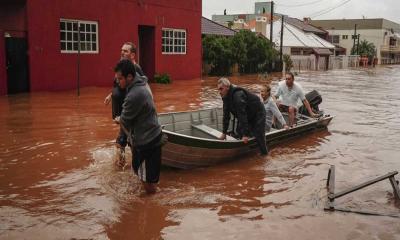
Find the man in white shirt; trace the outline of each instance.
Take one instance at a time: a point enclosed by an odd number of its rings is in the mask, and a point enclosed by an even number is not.
[[[289,116],[289,126],[292,127],[295,123],[295,118],[297,111],[297,104],[299,98],[305,106],[308,112],[311,117],[318,117],[318,115],[313,112],[308,101],[305,97],[304,93],[300,85],[300,84],[294,82],[294,77],[293,73],[286,73],[285,80],[280,82],[275,96],[279,100],[278,104],[279,108],[282,112],[287,112]]]

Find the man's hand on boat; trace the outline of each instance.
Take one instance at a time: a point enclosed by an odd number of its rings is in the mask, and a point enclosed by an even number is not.
[[[226,134],[222,134],[219,138],[221,140],[226,140]]]
[[[320,115],[313,112],[311,112],[310,115],[312,118],[319,118],[320,116]]]
[[[247,136],[243,136],[242,139],[242,140],[246,145],[248,143],[249,139]]]
[[[120,116],[118,116],[114,118],[114,122],[118,124],[120,124]]]
[[[288,130],[290,127],[286,124],[282,127],[286,130]]]

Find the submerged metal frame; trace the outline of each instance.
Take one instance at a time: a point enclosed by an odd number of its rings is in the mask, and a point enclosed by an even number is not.
[[[338,210],[336,211],[350,212],[369,215],[385,216],[396,217],[400,218],[400,215],[392,214],[387,215],[383,214],[375,213],[367,211],[350,210],[348,209],[335,207],[334,199],[341,197],[366,187],[384,180],[388,178],[392,186],[395,198],[400,199],[400,195],[399,182],[393,177],[399,173],[396,171],[390,172],[386,174],[371,180],[365,182],[335,194],[335,166],[331,164],[328,174],[327,183],[326,183],[328,190],[328,199],[327,206],[323,209],[333,211]]]

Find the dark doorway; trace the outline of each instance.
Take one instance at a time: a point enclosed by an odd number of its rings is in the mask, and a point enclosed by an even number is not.
[[[155,72],[155,28],[152,26],[145,26],[141,25],[138,29],[139,40],[138,47],[138,53],[137,51],[138,56],[139,64],[142,68],[144,73],[149,79],[151,82],[154,78]]]
[[[5,39],[6,51],[6,60],[7,76],[8,90],[8,94],[12,94],[24,92],[29,92],[28,64],[27,46],[27,42],[26,38],[19,38],[9,37]]]

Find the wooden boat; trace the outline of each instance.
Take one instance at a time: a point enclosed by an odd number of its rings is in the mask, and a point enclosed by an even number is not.
[[[163,127],[163,132],[168,136],[168,140],[162,151],[162,164],[168,166],[185,169],[209,166],[237,159],[244,155],[258,152],[258,148],[255,139],[251,137],[247,145],[241,140],[229,136],[226,141],[217,139],[222,133],[222,126],[223,112],[221,108],[203,110],[160,114],[159,117],[160,122]],[[320,118],[316,119],[311,118],[304,115],[298,114],[296,126],[288,130],[272,128],[270,132],[266,134],[267,145],[270,146],[297,136],[301,136],[308,132],[326,128],[332,119],[332,116],[322,114]],[[229,129],[234,128],[235,124],[232,119]]]

